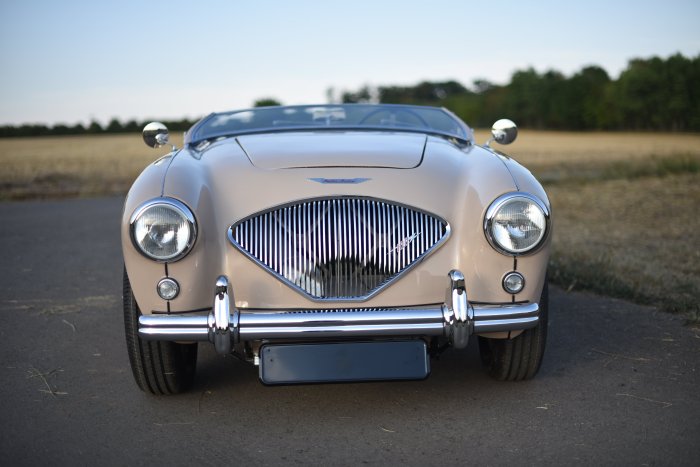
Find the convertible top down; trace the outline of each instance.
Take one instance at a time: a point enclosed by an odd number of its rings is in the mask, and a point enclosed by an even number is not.
[[[260,380],[266,384],[421,379],[430,375],[430,357],[450,347],[462,348],[476,335],[486,370],[499,380],[520,380],[534,377],[540,365],[546,341],[548,303],[546,277],[551,227],[551,205],[540,183],[516,161],[490,147],[492,141],[507,145],[515,139],[518,130],[510,120],[499,120],[492,129],[493,138],[483,146],[476,145],[471,128],[445,109],[418,106],[349,104],[334,105],[271,107],[212,114],[199,121],[186,133],[184,144],[148,166],[134,183],[125,200],[122,228],[124,263],[124,307],[127,345],[134,376],[140,388],[158,395],[186,391],[194,382],[198,342],[211,342],[220,354],[232,354],[259,367]],[[168,145],[168,130],[158,122],[144,128],[144,141],[153,148]]]

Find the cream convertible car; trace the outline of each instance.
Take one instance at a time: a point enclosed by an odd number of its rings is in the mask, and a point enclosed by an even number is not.
[[[323,105],[261,108],[212,114],[198,122],[185,134],[184,148],[174,150],[146,168],[128,193],[123,212],[122,243],[125,264],[124,305],[127,347],[135,380],[142,390],[158,394],[185,391],[194,381],[198,342],[210,341],[221,355],[232,354],[258,366],[260,380],[266,384],[422,379],[430,373],[430,358],[449,347],[462,348],[476,335],[485,368],[498,380],[523,380],[536,375],[545,349],[548,299],[546,277],[550,237],[550,204],[542,187],[524,167],[488,146],[491,140],[506,145],[515,139],[518,129],[507,119],[494,124],[493,138],[483,146],[476,145],[471,129],[446,109],[392,105]],[[158,122],[144,128],[144,140],[152,148],[168,144],[168,130]]]

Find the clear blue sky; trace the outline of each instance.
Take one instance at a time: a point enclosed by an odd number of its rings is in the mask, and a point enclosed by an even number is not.
[[[468,86],[478,77],[505,84],[515,70],[533,67],[540,72],[553,68],[569,75],[590,64],[600,65],[616,78],[631,57],[668,56],[679,51],[690,58],[700,54],[700,0],[680,0],[497,1],[446,0],[400,1],[307,1],[299,0],[159,1],[0,0],[0,124],[37,123],[86,123],[93,118],[105,124],[111,118],[128,119],[198,117],[213,111],[250,106],[256,98],[271,96],[287,104],[325,102],[327,88],[354,90],[364,84],[414,84],[422,80],[455,79]]]

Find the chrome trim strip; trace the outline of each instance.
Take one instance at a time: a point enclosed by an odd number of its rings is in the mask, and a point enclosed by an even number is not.
[[[324,326],[298,327],[291,326],[263,327],[242,328],[241,337],[244,340],[277,339],[293,338],[300,339],[308,339],[334,337],[370,337],[389,336],[393,337],[400,336],[440,336],[444,334],[444,325],[439,322],[436,323],[402,323],[389,326],[382,324],[373,325],[369,324],[360,325]]]
[[[524,303],[526,304],[502,305],[474,305],[474,318],[476,322],[489,320],[508,319],[517,319],[527,317],[538,316],[539,306],[537,303]]]
[[[186,316],[180,315],[140,315],[139,320],[140,328],[139,333],[149,333],[156,329],[163,328],[165,323],[167,323],[167,328],[175,329],[202,328],[202,326],[206,332],[207,322],[207,316],[205,315]]]
[[[371,178],[309,178],[306,180],[313,181],[318,183],[327,184],[359,184],[371,180]]]
[[[539,320],[539,303],[524,303],[526,304],[503,305],[499,306],[487,305],[474,306],[474,327],[473,332],[478,333],[525,330],[536,326]]]
[[[146,317],[142,315],[139,320],[140,327],[139,332],[139,338],[146,340],[161,340],[184,341],[209,341],[209,331],[207,327],[201,323],[199,327],[181,327],[174,323],[167,327],[161,324],[151,325],[147,327],[146,321],[141,319]]]
[[[387,325],[405,323],[419,324],[432,323],[438,321],[442,314],[442,309],[438,307],[410,309],[371,309],[311,310],[292,312],[283,311],[270,313],[266,312],[248,312],[242,311],[240,317],[240,327],[272,328],[281,325],[293,327],[298,326],[314,327],[356,325],[371,325],[382,323]]]
[[[500,332],[524,330],[535,327],[540,319],[537,316],[533,317],[496,320],[476,321],[474,325],[474,333],[479,333]]]
[[[337,196],[300,200],[273,207],[246,217],[232,224],[227,231],[228,238],[234,247],[273,276],[307,298],[317,302],[339,301],[350,302],[366,301],[380,292],[426,258],[449,239],[452,230],[449,223],[438,216],[414,207],[369,197]],[[259,245],[269,243],[282,245],[279,256],[271,257]],[[357,276],[357,268],[366,268],[368,264],[376,266],[374,274]],[[369,291],[358,296],[352,294],[361,287]],[[336,277],[336,283],[329,282],[329,277]],[[270,227],[260,227],[261,219],[263,224],[268,223]],[[333,270],[324,274],[324,266]],[[321,290],[324,284],[333,290]],[[342,277],[349,278],[347,282],[341,282]]]

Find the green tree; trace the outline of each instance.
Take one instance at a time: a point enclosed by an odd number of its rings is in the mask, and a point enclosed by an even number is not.
[[[112,118],[105,129],[106,133],[119,133],[123,132],[124,129],[122,125],[116,118]]]
[[[667,97],[665,120],[669,129],[675,131],[697,130],[699,126],[692,123],[698,117],[700,102],[698,98],[698,88],[700,84],[699,75],[694,72],[694,64],[697,71],[700,55],[693,60],[683,57],[680,53],[667,58],[665,73]]]
[[[134,120],[130,120],[124,124],[123,129],[126,132],[131,132],[131,133],[140,131],[142,127],[140,127],[138,123]]]
[[[273,98],[269,97],[264,97],[266,98],[261,98],[256,100],[253,105],[255,107],[278,106],[282,105],[281,102]]]
[[[87,133],[94,134],[98,134],[103,132],[104,131],[102,127],[97,121],[93,120],[90,124],[87,129]]]
[[[544,92],[542,80],[540,76],[533,68],[521,71],[517,71],[513,74],[507,90],[508,98],[505,103],[506,107],[502,111],[503,114],[516,121],[519,125],[527,127],[541,128],[545,128],[545,101],[547,97]]]
[[[334,88],[328,88],[326,93],[329,103],[338,100],[348,103],[375,102],[402,104],[419,104],[447,107],[472,126],[487,127],[500,118],[511,118],[520,126],[526,128],[584,130],[597,129],[615,130],[700,131],[700,55],[689,59],[677,53],[665,59],[657,57],[632,59],[617,80],[612,80],[605,70],[597,66],[586,66],[569,78],[554,69],[540,74],[532,68],[516,71],[507,85],[496,85],[484,79],[474,80],[471,91],[455,80],[434,82],[423,81],[411,86],[386,85],[375,88],[365,85],[354,91],[344,91],[338,96]],[[0,137],[113,132],[138,131],[145,125],[132,120],[123,125],[115,118],[104,128],[94,120],[88,127],[58,124],[50,128],[41,124],[12,125],[0,127]],[[162,122],[172,131],[185,131],[195,123],[187,119]],[[281,105],[278,100],[269,97],[255,100],[255,107]]]
[[[605,70],[597,66],[587,66],[570,78],[567,87],[567,126],[571,129],[586,130],[603,128],[606,115],[610,110],[611,105],[606,99],[606,90],[610,83],[610,78]]]
[[[368,85],[363,85],[358,91],[354,92],[344,91],[341,95],[341,99],[342,103],[367,103],[371,102],[372,96],[372,91]]]

